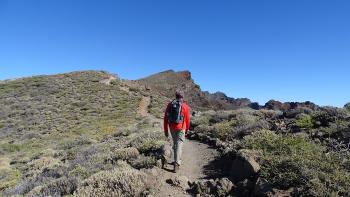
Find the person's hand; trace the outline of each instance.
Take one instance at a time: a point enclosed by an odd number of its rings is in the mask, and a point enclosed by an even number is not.
[[[188,138],[189,136],[189,130],[186,130],[185,133],[185,137]]]
[[[168,132],[165,132],[165,136],[167,139],[167,141],[170,141],[169,134]]]

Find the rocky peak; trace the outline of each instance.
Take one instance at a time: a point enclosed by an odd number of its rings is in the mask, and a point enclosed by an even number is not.
[[[187,71],[181,71],[177,73],[185,79],[188,80],[192,80],[191,73],[192,72],[185,70]]]
[[[212,94],[208,92],[203,92],[200,88],[200,86],[196,84],[192,78],[191,72],[187,70],[183,71],[176,72],[172,70],[166,70],[168,71],[161,72],[142,79],[138,80],[138,82],[147,86],[151,87],[151,89],[169,98],[169,99],[173,98],[175,90],[179,88],[183,90],[185,94],[185,99],[193,108],[198,109],[210,109],[208,108],[217,109],[233,109],[241,107],[246,107],[250,105],[251,101],[245,98],[241,99],[236,99],[226,96],[226,94],[219,92]]]

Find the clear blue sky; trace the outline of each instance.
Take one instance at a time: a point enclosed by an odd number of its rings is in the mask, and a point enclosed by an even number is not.
[[[152,0],[137,1],[129,0],[112,1],[98,0],[22,0],[0,0],[0,79],[5,79],[42,74],[49,74],[88,69],[105,70],[119,74],[122,78],[135,79],[168,69],[181,70],[187,69],[191,71],[195,80],[203,89],[212,92],[219,90],[233,97],[247,97],[262,104],[271,99],[286,101],[304,101],[309,100],[321,105],[341,106],[350,101],[350,1],[344,0],[255,0],[230,1]]]

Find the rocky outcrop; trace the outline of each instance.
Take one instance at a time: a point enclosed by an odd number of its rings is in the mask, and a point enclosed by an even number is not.
[[[303,108],[307,108],[312,110],[316,110],[319,109],[319,106],[309,101],[303,102],[285,102],[283,103],[279,101],[273,100],[269,100],[263,107],[263,108],[271,110],[275,110],[284,111],[295,109]]]
[[[226,96],[227,95],[221,92],[218,92],[211,94],[207,92],[204,92],[205,95],[211,103],[213,103],[217,104],[219,108],[228,109],[233,109],[250,106],[251,102],[249,99],[245,98],[237,98],[237,99]]]
[[[226,96],[223,92],[217,92],[212,94],[208,92],[203,92],[200,88],[200,86],[196,84],[192,78],[191,72],[185,71],[176,72],[172,70],[161,72],[139,80],[137,82],[146,86],[151,90],[157,93],[167,97],[170,99],[174,98],[174,94],[177,89],[182,89],[185,95],[185,99],[190,105],[194,109],[198,109],[202,110],[209,109],[234,109],[244,107],[250,107],[251,101],[246,98],[239,98],[237,99]]]
[[[236,186],[227,178],[222,178],[218,179],[211,179],[209,180],[197,181],[190,183],[190,189],[191,193],[197,196],[220,196],[218,197],[234,196],[234,194]]]
[[[259,153],[256,152],[251,150],[246,149],[242,149],[238,151],[238,152],[235,159],[233,160],[231,170],[231,176],[234,181],[239,181],[243,180],[247,178],[252,178],[256,176],[260,170],[260,166],[257,162],[256,160],[259,156]]]

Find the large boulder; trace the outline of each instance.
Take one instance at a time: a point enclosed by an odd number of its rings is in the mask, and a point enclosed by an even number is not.
[[[239,181],[243,180],[247,178],[254,178],[260,170],[260,166],[257,162],[256,160],[259,156],[258,152],[246,149],[240,149],[237,154],[235,158],[232,163],[231,170],[231,176],[234,181]]]
[[[165,144],[160,147],[160,148],[157,152],[157,157],[159,157],[161,161],[161,167],[164,168],[169,162],[170,160],[171,162],[172,156],[172,148],[169,144]]]

